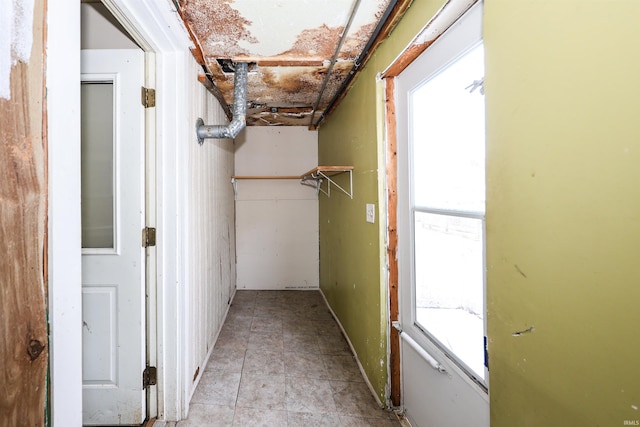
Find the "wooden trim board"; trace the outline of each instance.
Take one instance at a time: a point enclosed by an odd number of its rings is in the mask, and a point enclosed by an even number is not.
[[[386,136],[387,141],[386,148],[387,215],[387,250],[389,298],[389,327],[390,353],[389,357],[390,375],[390,398],[393,406],[398,407],[401,403],[400,351],[400,339],[398,331],[392,325],[399,317],[398,272],[397,249],[398,244],[397,223],[397,142],[395,107],[395,78],[385,78],[385,104]]]

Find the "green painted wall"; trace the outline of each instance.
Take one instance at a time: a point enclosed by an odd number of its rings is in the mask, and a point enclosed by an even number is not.
[[[534,426],[623,426],[625,420],[640,420],[640,228],[640,54],[640,1],[553,0],[486,0],[484,30],[486,51],[487,155],[488,192],[487,197],[488,315],[490,366],[491,425],[495,427]],[[514,338],[513,333],[534,326],[533,332]]]
[[[320,194],[320,286],[347,333],[371,383],[382,402],[385,402],[385,388],[387,384],[387,344],[388,298],[384,273],[384,248],[385,223],[380,221],[381,211],[376,211],[376,224],[367,223],[365,213],[366,203],[374,203],[379,210],[384,174],[384,159],[379,154],[383,147],[382,135],[384,120],[381,111],[383,104],[381,85],[376,79],[376,75],[387,67],[443,4],[443,0],[431,1],[420,0],[414,3],[399,25],[377,51],[357,78],[349,94],[319,130],[319,163],[323,165],[354,165],[354,200],[332,191],[331,199]],[[348,176],[343,175],[336,178],[340,184],[348,183]]]
[[[640,420],[640,216],[640,58],[638,54],[640,2],[592,0],[486,0],[485,5],[487,132],[487,291],[490,368],[491,425],[495,427],[532,426],[618,426],[626,420]],[[416,1],[397,29],[373,57],[341,105],[319,131],[320,164],[355,164],[354,201],[341,194],[320,198],[320,286],[344,326],[379,397],[384,400],[386,381],[386,287],[382,272],[384,225],[365,223],[365,203],[380,203],[383,180],[381,94],[376,78],[444,2],[440,1]],[[512,336],[533,326],[532,333]]]

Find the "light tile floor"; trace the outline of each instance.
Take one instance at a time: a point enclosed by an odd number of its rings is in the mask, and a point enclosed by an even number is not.
[[[178,423],[178,427],[209,426],[292,426],[363,427],[368,426],[383,427],[400,425],[394,414],[380,409],[365,383],[347,343],[318,291],[251,291],[241,290],[237,292],[210,359],[192,399],[188,419]]]

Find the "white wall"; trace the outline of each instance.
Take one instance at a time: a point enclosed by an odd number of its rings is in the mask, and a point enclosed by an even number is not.
[[[122,26],[113,16],[102,3],[81,3],[81,49],[135,49],[139,47],[129,36],[126,31]]]
[[[301,185],[299,179],[285,180],[239,180],[237,184],[236,211],[237,259],[237,289],[272,289],[315,288],[319,287],[318,242],[318,200],[316,192],[313,188]],[[300,175],[317,166],[317,132],[309,130],[305,127],[248,127],[236,142],[235,174],[240,176],[251,175]]]
[[[52,426],[82,426],[82,310],[81,291],[80,168],[80,7],[79,2],[60,2],[47,10],[46,86],[47,91],[48,173],[49,194],[48,227],[49,310],[50,332],[50,408]]]
[[[188,332],[188,352],[185,379],[189,401],[195,389],[223,322],[235,287],[235,256],[234,193],[230,182],[234,167],[234,146],[232,140],[206,139],[203,145],[196,143],[195,120],[201,116],[206,124],[226,124],[227,119],[217,100],[196,79],[203,69],[190,57],[189,97],[190,121],[194,126],[189,139],[183,142],[188,146],[188,188],[184,190],[188,193],[188,241],[184,258],[187,270]]]

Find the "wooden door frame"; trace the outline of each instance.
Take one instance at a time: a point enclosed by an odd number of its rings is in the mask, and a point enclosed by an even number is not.
[[[157,279],[154,318],[156,326],[153,332],[158,351],[154,353],[159,371],[156,412],[159,419],[180,420],[186,409],[186,399],[184,374],[185,346],[184,298],[180,284],[185,282],[185,272],[182,266],[183,243],[180,238],[187,228],[182,210],[182,196],[178,190],[186,185],[187,158],[177,141],[190,141],[193,125],[186,120],[188,90],[180,84],[189,80],[187,63],[192,59],[189,50],[191,41],[170,0],[108,0],[105,4],[145,50],[155,52],[155,73],[158,96],[155,118],[156,144],[154,156],[157,167],[154,205],[157,209],[158,244],[155,274]],[[51,410],[53,425],[78,426],[82,424],[81,287],[80,220],[80,54],[80,2],[64,2],[48,10],[47,77],[47,95],[49,111],[49,191],[51,202],[49,208],[49,279],[51,338]]]

